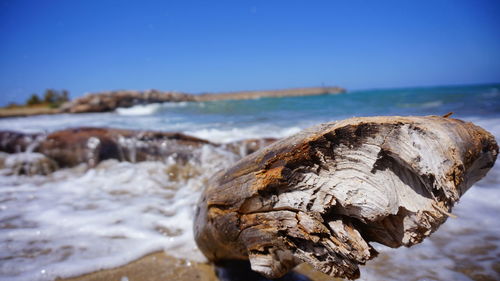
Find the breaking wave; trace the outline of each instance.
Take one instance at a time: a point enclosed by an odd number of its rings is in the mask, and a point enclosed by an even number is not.
[[[272,138],[281,138],[289,136],[298,132],[302,129],[302,128],[293,126],[292,127],[280,128],[276,126],[265,126],[253,126],[241,128],[234,128],[220,129],[210,128],[191,131],[185,131],[186,134],[195,136],[200,138],[209,140],[216,143],[225,143],[247,139],[257,139],[265,137]]]
[[[155,113],[161,108],[161,104],[157,103],[153,103],[155,104],[139,105],[134,106],[127,108],[118,108],[117,107],[116,112],[121,115],[150,115]]]
[[[59,277],[67,277],[122,265],[155,251],[163,250],[176,257],[200,261],[205,260],[195,245],[192,228],[195,205],[206,182],[213,172],[226,167],[237,159],[235,154],[210,146],[203,146],[198,152],[198,160],[193,159],[184,164],[179,163],[170,158],[162,162],[149,162],[133,163],[108,160],[89,170],[84,163],[76,168],[60,170],[46,177],[42,176],[29,177],[4,175],[0,177],[1,184],[0,195],[2,199],[0,217],[1,226],[0,239],[0,280],[53,280]]]

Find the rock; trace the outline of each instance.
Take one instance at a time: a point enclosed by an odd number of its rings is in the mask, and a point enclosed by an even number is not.
[[[5,167],[5,161],[6,159],[10,154],[4,152],[0,152],[0,169],[4,169]]]
[[[192,160],[196,161],[200,153],[200,149],[203,145],[220,146],[208,141],[178,133],[150,131],[140,131],[120,129],[83,127],[58,131],[47,135],[41,134],[27,134],[8,131],[0,132],[0,151],[9,153],[24,152],[38,152],[54,160],[61,167],[72,167],[82,163],[85,163],[92,167],[105,159],[115,159],[119,161],[139,162],[144,161],[165,161],[170,157],[177,161],[186,162]]]
[[[155,103],[192,101],[201,102],[223,100],[233,100],[252,99],[270,97],[308,96],[312,95],[335,94],[344,93],[345,89],[338,87],[312,87],[304,88],[257,91],[245,91],[221,93],[213,93],[196,95],[171,91],[160,91],[156,90],[140,91],[126,91],[128,90],[104,92],[88,94],[82,97],[76,99],[61,106],[60,112],[67,113],[104,112],[113,111],[120,107],[130,107],[135,105]]]
[[[158,103],[167,102],[194,101],[193,96],[188,94],[176,92],[162,92],[155,90],[149,90],[144,92],[134,91],[116,91],[88,94],[80,98],[74,100],[61,106],[60,111],[70,113],[101,112],[113,111],[117,108],[122,107],[129,107],[140,104]]]
[[[101,161],[108,159],[116,159],[120,161],[128,161],[132,162],[147,161],[162,161],[169,157],[174,157],[179,161],[186,161],[192,158],[194,148],[197,148],[203,145],[214,145],[207,141],[177,133],[171,133],[148,131],[139,131],[103,128],[77,128],[58,131],[48,135],[39,145],[35,150],[53,159],[62,167],[69,167],[84,163],[94,166]]]
[[[4,168],[10,170],[12,174],[21,175],[33,176],[34,175],[47,175],[57,170],[58,166],[55,161],[49,158],[42,154],[38,153],[26,153],[20,153],[10,154],[4,158],[3,165]]]
[[[43,134],[35,134],[23,133],[11,131],[0,131],[0,151],[11,153],[26,152],[30,148],[36,146],[37,141],[43,138]]]

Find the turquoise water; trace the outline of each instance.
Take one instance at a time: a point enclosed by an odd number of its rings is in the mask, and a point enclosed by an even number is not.
[[[156,114],[174,115],[195,118],[202,122],[216,122],[229,121],[236,124],[241,123],[249,123],[272,122],[287,123],[307,120],[324,121],[355,116],[390,115],[442,115],[452,111],[459,117],[500,115],[500,84],[492,84],[489,85],[415,88],[367,90],[349,92],[345,94],[281,98],[265,98],[254,100],[226,101],[206,102],[201,105],[193,103],[183,107],[166,108],[159,110]]]
[[[107,113],[48,116],[39,116],[27,118],[12,118],[0,120],[0,129],[31,131],[52,131],[70,127],[89,126],[170,131],[178,131],[205,138],[217,142],[225,142],[239,139],[265,137],[283,137],[315,124],[358,116],[389,115],[442,115],[454,111],[453,117],[474,120],[481,118],[495,118],[500,116],[500,84],[483,85],[388,89],[353,91],[343,94],[300,97],[276,98],[264,98],[252,100],[218,101],[198,103],[188,102],[144,105],[125,109],[119,109],[115,112]]]

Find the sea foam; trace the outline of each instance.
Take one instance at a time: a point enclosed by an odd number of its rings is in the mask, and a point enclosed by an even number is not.
[[[265,137],[270,138],[282,138],[299,132],[302,128],[295,126],[281,128],[277,126],[270,126],[263,125],[259,126],[254,126],[235,128],[220,129],[214,128],[210,128],[197,130],[187,131],[184,133],[191,135],[214,142],[219,143],[227,143],[247,139],[257,139]]]
[[[107,160],[92,169],[86,169],[84,165],[71,169],[64,169],[45,177],[37,176],[33,177],[1,176],[0,231],[0,261],[0,280],[52,280],[58,277],[67,277],[122,265],[154,251],[164,250],[173,256],[200,261],[204,259],[194,243],[192,228],[192,221],[195,204],[205,183],[215,170],[223,168],[236,160],[236,155],[213,147],[205,146],[199,150],[199,161],[180,164],[168,158],[163,162],[152,162],[132,163]]]
[[[154,114],[163,109],[179,107],[184,107],[188,105],[188,102],[167,102],[165,103],[156,103],[141,105],[136,105],[131,107],[125,108],[118,108],[117,107],[116,112],[121,115],[130,115],[134,116],[141,115],[150,115]]]
[[[124,108],[117,108],[116,111],[118,114],[125,115],[148,115],[153,114],[158,111],[161,107],[161,104],[155,103],[153,104],[141,105],[137,105],[132,107]]]

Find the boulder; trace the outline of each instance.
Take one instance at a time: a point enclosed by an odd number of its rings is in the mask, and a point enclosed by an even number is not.
[[[154,90],[142,91],[114,91],[88,94],[82,97],[76,99],[61,106],[60,112],[73,113],[100,112],[106,112],[113,111],[120,107],[130,107],[136,105],[143,104],[169,102],[194,101],[193,95],[176,92],[165,92]]]
[[[10,154],[5,157],[3,161],[3,168],[9,170],[11,174],[32,176],[35,175],[47,175],[55,171],[58,167],[57,163],[53,160],[40,153],[35,153],[26,152],[20,153]]]
[[[12,131],[0,131],[0,151],[11,153],[25,152],[30,149],[35,147],[37,142],[43,138],[43,134],[38,134],[24,133]]]
[[[69,167],[84,163],[94,166],[101,161],[108,159],[116,159],[120,161],[128,161],[132,162],[147,161],[162,161],[169,157],[173,157],[177,160],[182,161],[186,161],[192,158],[194,148],[197,148],[203,145],[214,145],[208,141],[178,133],[172,133],[148,131],[140,131],[116,129],[84,127],[59,131],[49,134],[39,145],[35,150],[53,159],[62,167]]]

